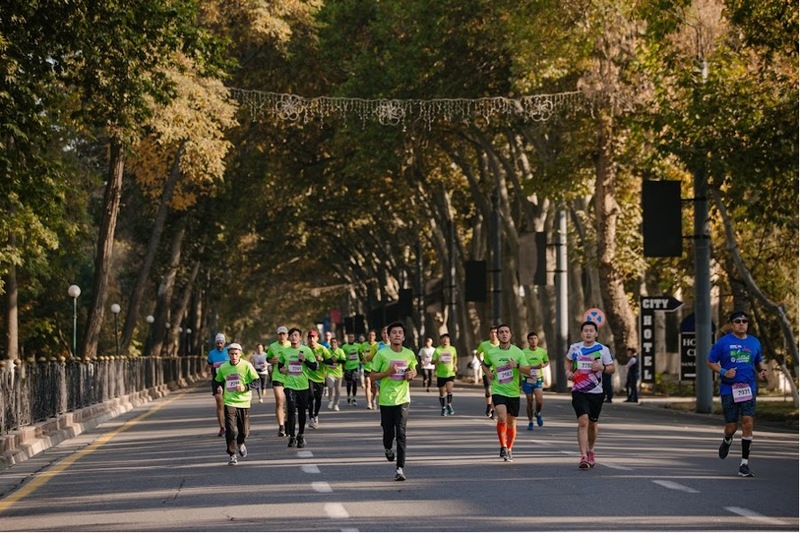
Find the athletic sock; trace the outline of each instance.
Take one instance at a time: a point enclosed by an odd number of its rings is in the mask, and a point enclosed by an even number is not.
[[[501,447],[507,447],[507,424],[504,422],[498,422],[496,425],[496,429]]]
[[[752,436],[748,437],[742,437],[742,460],[746,462],[749,458],[749,454],[752,442]]]
[[[513,446],[517,432],[516,425],[508,425],[506,433],[507,437],[508,448],[512,450]]]
[[[446,397],[446,401],[447,405],[451,405],[452,403],[453,395],[452,393],[448,393]]]
[[[440,405],[441,407],[445,407],[445,402],[446,398],[444,396],[440,396],[439,399]]]

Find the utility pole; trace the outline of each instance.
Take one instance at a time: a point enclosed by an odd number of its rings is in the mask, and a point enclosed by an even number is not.
[[[567,350],[569,320],[568,305],[567,247],[567,234],[566,211],[563,207],[556,212],[555,237],[556,259],[555,284],[555,347],[556,353],[559,358],[565,354]],[[555,387],[558,392],[565,392],[567,388],[567,379],[561,364],[550,365],[555,375]]]

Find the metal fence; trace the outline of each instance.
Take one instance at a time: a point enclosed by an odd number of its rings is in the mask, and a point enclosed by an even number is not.
[[[45,360],[34,362],[19,362],[3,361],[0,365],[0,427],[4,434],[57,416],[67,412],[74,411],[115,398],[188,379],[197,378],[205,369],[205,358],[198,356],[172,357],[120,357],[108,356],[87,361],[78,359],[65,361]]]

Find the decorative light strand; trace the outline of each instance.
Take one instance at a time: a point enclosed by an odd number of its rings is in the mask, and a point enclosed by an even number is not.
[[[369,121],[375,120],[382,125],[405,127],[407,122],[414,120],[423,123],[429,130],[437,120],[471,122],[479,118],[487,122],[496,117],[536,122],[546,122],[560,111],[572,111],[583,110],[592,106],[584,94],[579,91],[528,96],[518,98],[490,97],[471,99],[369,99],[322,96],[310,98],[289,94],[230,88],[230,95],[247,109],[254,120],[269,117],[277,118],[288,122],[309,123],[315,121],[324,123],[327,118],[337,117],[346,121],[349,116],[355,115],[364,126]]]

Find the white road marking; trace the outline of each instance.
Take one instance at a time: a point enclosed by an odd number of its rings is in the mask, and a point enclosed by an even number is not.
[[[699,491],[672,481],[664,480],[652,480],[653,483],[657,484],[669,489],[681,491],[689,493],[698,493]]]
[[[317,474],[321,473],[319,467],[315,464],[309,464],[307,465],[303,465],[302,464],[301,469],[304,473],[313,474]]]
[[[329,493],[333,492],[332,487],[326,482],[313,482],[312,487],[316,492],[325,493]]]
[[[735,514],[751,519],[755,521],[767,523],[775,525],[785,525],[783,522],[777,519],[769,517],[748,509],[737,507],[725,507],[726,510]]]
[[[602,466],[614,469],[626,471],[630,471],[633,470],[632,468],[614,464],[610,463],[602,462],[603,463],[598,463],[602,465]]]
[[[342,504],[338,503],[327,503],[324,505],[324,509],[330,519],[344,519],[349,518],[349,515]]]
[[[298,451],[297,454],[298,457],[303,458],[309,458],[313,457],[313,453],[310,451]]]

